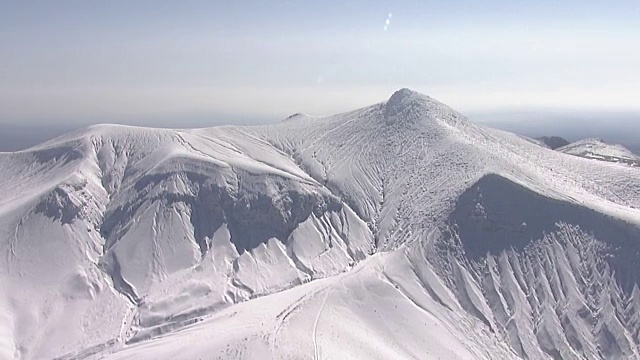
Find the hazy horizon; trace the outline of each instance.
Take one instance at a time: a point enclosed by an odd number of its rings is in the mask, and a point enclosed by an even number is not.
[[[472,112],[462,114],[475,122],[529,137],[550,136],[562,136],[571,142],[586,138],[601,138],[607,142],[621,144],[640,155],[640,112],[617,112],[575,111],[555,109],[522,108],[524,109],[506,109],[498,111]],[[15,151],[27,148],[72,131],[96,124],[116,124],[170,128],[194,128],[224,125],[264,125],[282,121],[285,117],[246,117],[209,114],[183,114],[182,116],[158,118],[137,118],[121,119],[104,117],[89,119],[85,122],[76,122],[65,119],[58,119],[40,124],[17,122],[10,124],[0,123],[0,151]]]
[[[640,138],[640,74],[636,69],[640,53],[635,44],[640,37],[639,2],[630,0],[607,4],[598,1],[536,2],[491,1],[480,4],[470,1],[432,2],[332,1],[320,3],[300,0],[267,4],[252,2],[190,1],[184,2],[156,1],[88,3],[80,1],[40,2],[24,1],[7,4],[0,14],[0,128],[0,151],[21,149],[77,128],[102,123],[181,128],[203,127],[226,124],[251,125],[277,122],[296,112],[323,115],[336,114],[384,101],[395,91],[405,86],[433,97],[478,122],[526,135],[558,135],[573,139],[596,136],[640,149],[634,138]]]
[[[213,118],[259,121],[274,121],[300,111],[321,115],[333,114],[380,102],[400,87],[408,87],[431,96],[466,114],[527,110],[554,111],[640,112],[640,73],[635,70],[640,59],[636,43],[640,37],[639,2],[629,0],[608,4],[597,1],[527,2],[492,1],[480,4],[466,0],[447,2],[394,2],[370,1],[330,2],[291,1],[268,4],[252,2],[191,1],[183,2],[157,1],[88,3],[80,1],[42,2],[23,1],[6,4],[0,16],[0,108],[0,124],[36,124],[64,122],[80,126],[105,122],[132,123],[178,123],[186,119],[201,119],[203,127]]]

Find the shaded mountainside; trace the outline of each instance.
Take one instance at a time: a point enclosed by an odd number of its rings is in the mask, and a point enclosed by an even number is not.
[[[452,109],[424,95],[403,88],[385,102],[343,114],[320,118],[299,113],[276,125],[256,127],[221,127],[187,130],[153,129],[106,125],[75,132],[19,153],[0,153],[0,248],[5,260],[0,265],[0,358],[32,359],[67,358],[265,358],[290,358],[623,359],[640,357],[640,292],[638,288],[640,241],[640,169],[586,160],[539,146],[513,134],[476,125]]]
[[[561,137],[555,136],[544,136],[534,139],[541,142],[551,149],[554,150],[569,144],[569,141]]]

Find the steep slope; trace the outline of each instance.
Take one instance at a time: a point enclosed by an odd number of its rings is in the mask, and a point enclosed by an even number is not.
[[[200,314],[260,295],[271,293],[320,277],[343,271],[372,251],[372,236],[362,221],[338,199],[296,167],[290,159],[259,139],[233,130],[220,129],[218,137],[203,138],[176,131],[106,126],[91,128],[22,153],[2,154],[3,168],[12,175],[3,179],[4,203],[1,220],[4,233],[2,249],[8,260],[2,264],[3,301],[11,326],[6,331],[18,347],[9,348],[8,353],[18,358],[47,358],[80,348],[91,353],[124,341],[131,341],[167,331],[193,321]],[[70,331],[56,336],[62,325]]]
[[[268,351],[272,358],[370,358],[527,359],[631,358],[640,356],[640,293],[638,287],[640,240],[640,168],[592,161],[543,148],[515,135],[479,126],[436,100],[403,88],[385,102],[344,114],[322,118],[299,114],[272,126],[174,130],[99,125],[21,152],[0,154],[0,232],[0,249],[8,260],[0,264],[0,335],[0,355],[9,358],[151,358],[166,357],[263,358]]]
[[[640,166],[640,157],[634,154],[623,146],[615,144],[608,144],[599,139],[585,139],[561,147],[557,149],[558,151],[577,156],[583,157],[589,159],[627,164],[633,166]]]

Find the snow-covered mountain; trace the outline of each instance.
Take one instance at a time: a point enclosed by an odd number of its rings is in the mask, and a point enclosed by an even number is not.
[[[606,143],[600,139],[585,139],[572,143],[568,144],[557,149],[557,150],[565,153],[590,159],[612,162],[622,163],[634,166],[640,166],[640,156],[636,155],[622,145]]]
[[[620,164],[594,161],[546,149],[519,136],[480,126],[427,96],[403,88],[382,103],[340,115],[320,118],[299,114],[275,125],[256,127],[219,127],[190,130],[151,129],[109,125],[90,127],[21,152],[0,153],[0,274],[0,359],[263,358],[580,359],[640,359],[640,179],[640,169]]]

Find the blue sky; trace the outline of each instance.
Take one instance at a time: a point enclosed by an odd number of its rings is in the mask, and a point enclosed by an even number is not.
[[[434,97],[465,113],[500,111],[515,109],[567,109],[607,111],[634,111],[640,109],[640,1],[456,1],[164,1],[1,1],[0,23],[0,123],[63,121],[78,123],[109,122],[176,122],[192,119],[238,122],[245,120],[272,121],[295,112],[330,114],[382,101],[398,88],[409,87]]]

